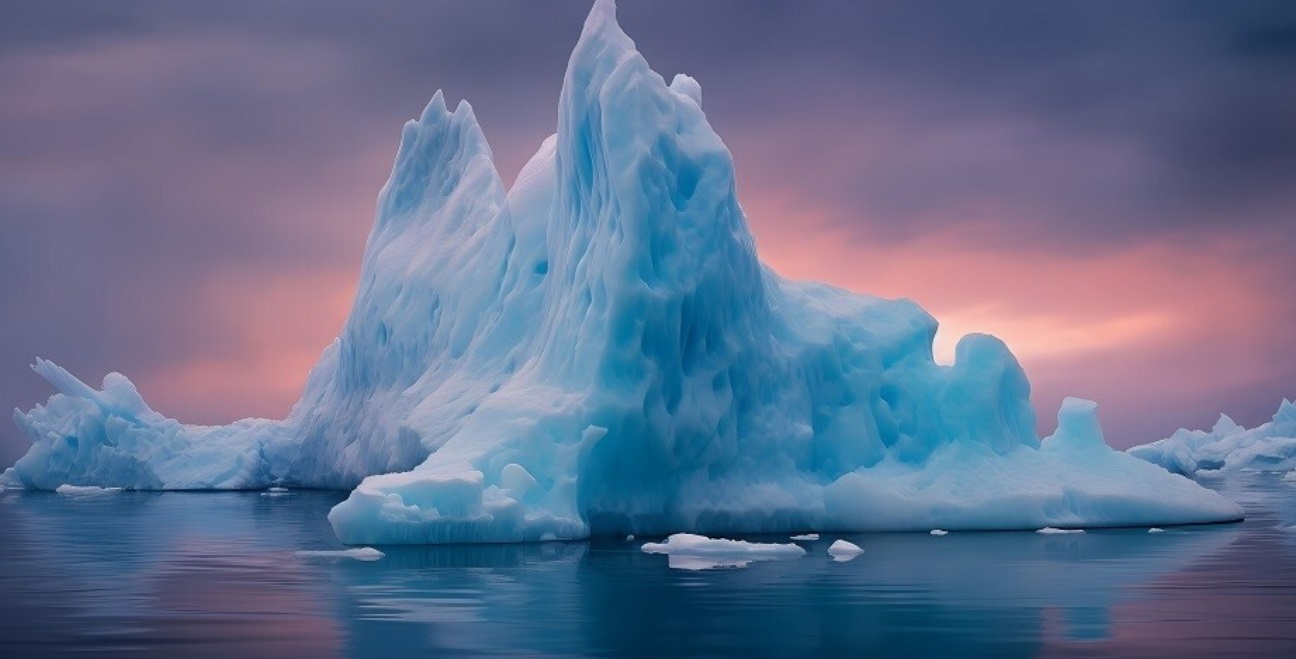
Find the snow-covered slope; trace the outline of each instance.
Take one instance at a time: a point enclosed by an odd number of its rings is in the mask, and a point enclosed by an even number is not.
[[[1222,470],[1296,471],[1296,404],[1284,399],[1271,421],[1251,429],[1243,428],[1226,415],[1222,415],[1211,431],[1178,430],[1171,437],[1129,449],[1131,455],[1161,466],[1174,473],[1190,476],[1203,472]]]
[[[46,361],[36,367],[63,392],[16,420],[36,444],[11,475],[30,487],[53,488],[64,483],[153,488],[253,488],[277,484],[355,488],[328,516],[341,539],[352,544],[521,541],[608,535],[818,530],[1024,528],[1204,522],[1238,519],[1241,509],[1211,491],[1105,446],[1092,403],[1067,401],[1058,434],[1040,444],[1026,378],[1010,351],[993,336],[964,336],[952,367],[934,364],[931,348],[937,322],[909,300],[885,300],[783,279],[760,263],[734,188],[733,159],[704,116],[699,84],[682,74],[669,84],[651,69],[616,23],[612,1],[599,0],[588,19],[563,81],[558,125],[506,194],[469,106],[449,112],[438,93],[418,121],[407,124],[391,178],[381,193],[354,308],[341,335],[315,366],[302,398],[285,421],[246,421],[221,429],[184,426],[150,411],[126,379],[114,373],[97,392]]]

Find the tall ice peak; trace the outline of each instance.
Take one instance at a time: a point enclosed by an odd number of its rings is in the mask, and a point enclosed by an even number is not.
[[[254,489],[277,486],[353,489],[328,515],[336,534],[346,544],[513,542],[682,532],[716,534],[1154,525],[1239,520],[1242,509],[1210,490],[1104,445],[1094,404],[1068,399],[1054,441],[1038,442],[1025,374],[1004,343],[985,335],[965,336],[950,367],[931,360],[935,320],[915,304],[784,279],[760,263],[735,190],[732,156],[701,111],[699,85],[686,75],[667,82],[650,68],[617,23],[612,0],[596,1],[565,72],[555,139],[546,141],[506,195],[470,105],[448,110],[441,92],[406,129],[363,259],[355,303],[338,340],[323,353],[291,415],[282,421],[248,419],[225,426],[187,426],[149,411],[128,379],[110,376],[98,391],[45,361],[36,368],[60,390],[46,403],[14,418],[33,446],[3,479],[43,490],[70,484],[156,489]]]

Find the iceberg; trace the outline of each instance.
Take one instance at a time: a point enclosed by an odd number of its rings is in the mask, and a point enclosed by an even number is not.
[[[33,444],[10,477],[33,490],[77,483],[142,490],[332,488],[352,490],[328,515],[337,536],[347,545],[541,541],[687,532],[712,534],[954,530],[1204,523],[1241,519],[1239,506],[1185,478],[1106,446],[1093,403],[1069,398],[1061,407],[1057,434],[1040,441],[1024,370],[1001,340],[977,333],[961,338],[953,365],[938,365],[931,356],[937,321],[912,301],[881,299],[819,284],[786,280],[761,262],[735,191],[734,160],[703,114],[701,86],[682,73],[668,82],[652,70],[617,23],[613,1],[597,0],[564,73],[556,129],[506,190],[471,107],[463,101],[451,111],[438,91],[419,118],[405,125],[391,176],[381,191],[351,314],[308,377],[302,397],[284,420],[247,419],[225,426],[188,426],[151,410],[129,379],[113,372],[97,390],[47,360],[33,366],[58,391],[47,403],[13,416]]]
[[[1284,398],[1271,421],[1251,429],[1244,428],[1223,413],[1210,431],[1180,429],[1170,437],[1158,441],[1128,449],[1129,454],[1165,468],[1174,473],[1191,477],[1203,472],[1251,470],[1258,471],[1293,472],[1296,468],[1296,404]]]

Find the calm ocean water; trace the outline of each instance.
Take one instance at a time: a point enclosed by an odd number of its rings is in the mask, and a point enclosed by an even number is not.
[[[1296,528],[1296,485],[1271,474],[1245,474],[1208,483],[1240,501],[1250,514],[1245,523],[1147,533],[1145,529],[1048,536],[1031,533],[871,534],[844,536],[865,548],[863,557],[836,564],[824,553],[836,534],[807,545],[808,557],[735,569],[689,571],[668,568],[667,557],[640,553],[638,542],[547,543],[538,545],[390,548],[379,562],[296,556],[295,551],[340,549],[324,516],[342,493],[129,493],[83,496],[14,492],[0,493],[0,657],[257,657],[554,656],[863,656],[961,657],[1172,656],[1296,656]]]

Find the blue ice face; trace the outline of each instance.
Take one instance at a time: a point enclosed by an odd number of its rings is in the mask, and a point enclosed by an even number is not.
[[[98,393],[50,364],[41,371],[65,392],[17,420],[37,444],[10,476],[36,488],[91,483],[150,488],[247,488],[280,484],[356,488],[329,516],[339,537],[352,544],[530,541],[603,535],[825,530],[1014,528],[1216,521],[1240,517],[1237,506],[1181,477],[1105,447],[1093,405],[1068,400],[1057,437],[1039,442],[1025,374],[1003,343],[986,335],[965,336],[948,368],[931,360],[936,320],[909,300],[881,300],[821,285],[786,281],[761,264],[735,191],[732,156],[706,120],[697,81],[682,75],[669,84],[653,71],[616,23],[613,3],[599,0],[588,18],[563,80],[558,127],[505,194],[481,131],[466,103],[451,112],[438,92],[418,121],[409,122],[368,243],[355,306],[338,340],[326,351],[289,419],[213,428],[182,426],[150,411],[123,377]]]

